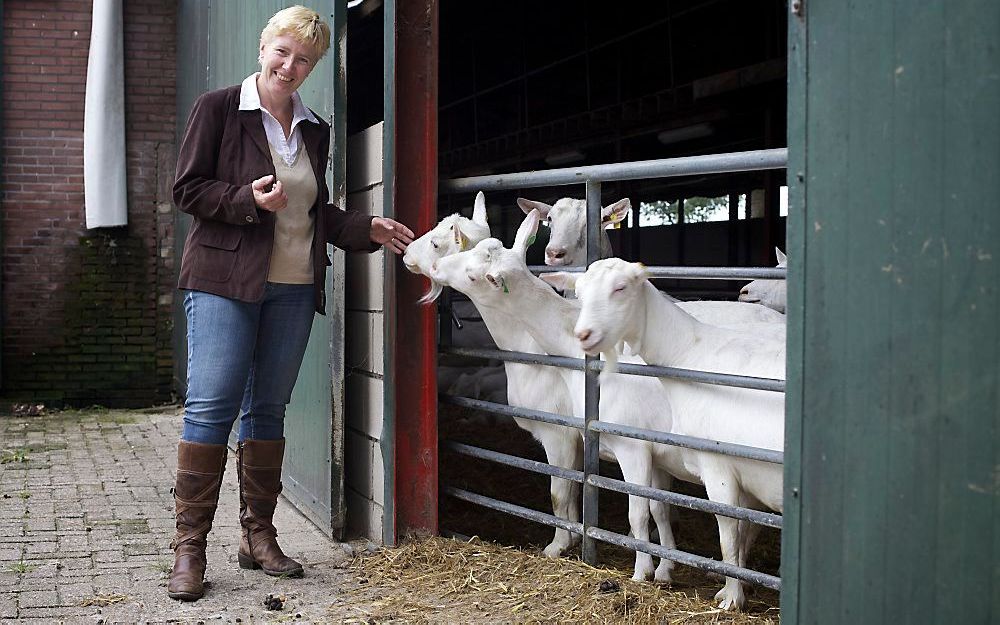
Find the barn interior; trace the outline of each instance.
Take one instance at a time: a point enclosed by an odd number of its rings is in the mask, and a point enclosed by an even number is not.
[[[466,2],[442,0],[439,13],[439,168],[440,179],[786,147],[787,8],[785,0],[670,0],[661,2],[616,3],[585,1]],[[609,231],[616,255],[653,266],[774,266],[775,247],[785,248],[784,170],[628,181],[602,185],[603,205],[628,196],[634,210],[624,228]],[[348,129],[352,134],[382,119],[382,14],[380,1],[366,0],[350,12],[348,47]],[[510,471],[508,486],[492,489],[504,499],[530,485],[536,509],[547,510],[547,478],[444,454],[441,460],[442,479],[457,479],[482,493],[483,485],[474,483],[476,475],[493,482]],[[486,536],[491,526],[500,538],[520,545],[550,539],[549,528],[524,533],[526,522],[499,515],[484,523],[480,513],[442,497],[441,527]],[[523,215],[514,201],[519,196],[551,203],[562,196],[583,197],[583,186],[528,189],[486,194],[493,234],[509,244]],[[734,299],[746,281],[662,280],[657,285],[681,298]],[[441,405],[442,432],[488,446],[498,431],[495,422],[477,432],[464,417]],[[470,214],[471,195],[445,195],[439,197],[439,218],[458,210]],[[522,455],[545,461],[541,449],[512,424],[502,430],[504,438],[521,437]],[[770,545],[760,563],[761,570],[777,573],[777,533],[762,541]],[[684,547],[718,557],[717,538]],[[711,539],[715,526],[707,516],[682,510],[682,523],[697,516]],[[542,264],[544,231],[529,253],[529,264]],[[463,417],[450,433],[447,415]],[[613,507],[616,497],[601,495]]]
[[[589,1],[473,3],[452,0],[440,2],[439,81],[439,177],[446,178],[786,147],[787,10],[784,0],[747,3],[734,0],[695,0],[618,4]],[[774,266],[774,247],[785,248],[783,170],[606,183],[602,186],[604,205],[628,196],[634,211],[625,227],[610,233],[617,255],[651,265],[724,266]],[[382,119],[382,68],[381,2],[367,0],[350,11],[348,62],[348,129],[350,135]],[[550,203],[563,196],[583,197],[582,186],[491,193],[487,198],[492,223],[509,242],[522,216],[514,201],[518,195]],[[680,297],[734,299],[739,283],[685,280],[660,285]],[[463,195],[441,195],[439,214],[470,210],[473,198]],[[543,244],[532,247],[539,263]]]

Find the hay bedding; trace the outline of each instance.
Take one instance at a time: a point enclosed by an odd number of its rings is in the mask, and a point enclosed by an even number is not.
[[[489,462],[443,452],[441,459],[442,482],[453,484],[479,493],[551,513],[547,477]],[[440,517],[442,528],[521,548],[530,553],[538,553],[552,537],[552,528],[507,515],[448,497],[441,497]],[[439,413],[441,438],[461,441],[545,462],[543,450],[529,435],[508,420],[487,424],[476,424],[478,412],[441,404]],[[673,529],[680,549],[720,560],[717,526],[712,516],[676,507],[680,519]],[[722,585],[721,579],[678,564],[674,569],[672,589],[700,602],[700,614],[693,622],[730,622],[712,615],[715,605],[698,597],[711,599]],[[780,564],[780,532],[765,527],[751,553],[751,568],[776,575]],[[601,526],[624,534],[628,534],[627,497],[606,491],[601,494]],[[599,562],[624,578],[630,578],[634,561],[634,552],[612,545],[598,543]],[[778,593],[764,588],[749,588],[748,605],[749,613],[777,620]],[[676,481],[674,491],[705,497],[704,489]],[[620,478],[617,465],[602,463],[602,474]]]
[[[540,555],[473,539],[467,542],[437,537],[407,541],[401,546],[356,559],[353,565],[360,586],[345,593],[344,599],[355,606],[356,617],[345,621],[358,623],[389,622],[422,623],[452,622],[527,623],[710,623],[765,624],[778,622],[778,609],[752,605],[750,614],[718,611],[712,603],[701,598],[653,584],[632,582],[627,572],[591,567],[579,561],[565,559],[553,560]],[[391,588],[391,595],[372,602],[370,587]]]

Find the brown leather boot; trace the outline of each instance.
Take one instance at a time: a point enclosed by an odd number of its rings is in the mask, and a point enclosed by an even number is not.
[[[274,440],[246,440],[240,443],[237,452],[240,489],[240,517],[242,533],[238,556],[239,567],[246,569],[262,569],[266,574],[275,576],[302,577],[303,569],[300,564],[283,553],[276,540],[277,532],[272,521],[278,497],[282,489],[280,478],[284,446],[284,439]]]
[[[169,598],[191,601],[201,598],[204,593],[204,575],[207,563],[206,552],[206,538],[211,529],[218,502],[219,493],[226,462],[227,446],[183,441],[179,442],[176,481],[174,491],[176,515],[176,535],[170,546],[175,551],[175,559],[168,585]]]

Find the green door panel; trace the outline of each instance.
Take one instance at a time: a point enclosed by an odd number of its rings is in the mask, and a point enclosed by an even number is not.
[[[805,2],[803,16],[789,18],[789,342],[782,617],[784,623],[1000,623],[1000,314],[1000,4],[992,0],[868,2]]]

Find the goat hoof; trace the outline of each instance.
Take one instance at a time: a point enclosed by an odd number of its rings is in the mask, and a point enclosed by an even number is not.
[[[718,603],[718,609],[730,611],[728,610],[738,611],[742,609],[745,603],[745,597],[743,593],[740,589],[733,590],[728,587],[725,587],[716,594],[715,599]]]
[[[548,545],[543,551],[543,555],[549,558],[557,558],[561,557],[566,547],[559,545],[553,543]]]
[[[673,567],[671,566],[664,566],[668,563],[666,561],[658,566],[654,574],[654,581],[663,584],[668,584],[672,583],[671,571]]]

